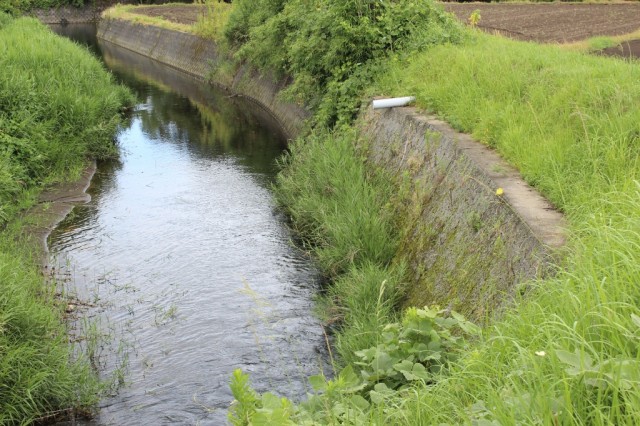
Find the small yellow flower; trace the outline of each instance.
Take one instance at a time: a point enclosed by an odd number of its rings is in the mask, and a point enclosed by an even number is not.
[[[498,188],[496,191],[496,195],[499,196],[503,195],[504,191],[503,188]]]
[[[546,353],[545,351],[537,351],[536,350],[535,355],[542,357],[543,357],[547,354]]]

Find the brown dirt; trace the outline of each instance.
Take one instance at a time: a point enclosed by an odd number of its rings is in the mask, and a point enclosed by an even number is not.
[[[618,46],[608,48],[601,51],[600,53],[604,55],[611,56],[617,56],[625,58],[640,58],[640,40],[631,40],[633,41],[624,42]]]
[[[518,4],[508,3],[495,4],[479,3],[448,3],[444,4],[445,9],[453,13],[462,21],[466,21],[473,11],[479,10],[481,17],[478,27],[489,32],[496,32],[509,37],[527,41],[532,41],[550,43],[562,43],[579,41],[596,36],[610,36],[628,34],[640,29],[640,3],[632,3],[596,4],[577,4],[555,3]]]

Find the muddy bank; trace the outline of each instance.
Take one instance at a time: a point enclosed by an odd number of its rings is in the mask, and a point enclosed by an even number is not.
[[[39,195],[37,204],[27,210],[22,217],[25,222],[24,232],[36,244],[41,254],[41,263],[44,267],[49,262],[47,238],[60,222],[72,211],[75,206],[88,203],[92,198],[86,192],[97,169],[96,163],[92,162],[85,169],[77,181],[55,185],[46,189]]]
[[[436,303],[454,308],[477,321],[484,321],[509,302],[515,293],[525,291],[523,283],[548,273],[554,260],[554,251],[565,243],[563,217],[533,189],[522,180],[516,171],[485,146],[465,135],[454,132],[448,125],[431,117],[425,117],[413,108],[395,108],[380,113],[369,111],[364,113],[359,123],[370,149],[369,156],[372,163],[387,170],[397,178],[399,191],[407,191],[402,227],[404,231],[403,254],[410,262],[412,278],[407,293],[405,305],[417,306]],[[203,78],[209,75],[215,83],[256,102],[278,119],[290,137],[301,133],[308,113],[297,106],[281,102],[276,95],[286,85],[257,74],[245,65],[225,74],[221,70],[230,70],[230,62],[218,52],[214,43],[188,34],[116,20],[104,20],[99,25],[99,37]],[[496,195],[497,188],[502,188],[504,195]]]

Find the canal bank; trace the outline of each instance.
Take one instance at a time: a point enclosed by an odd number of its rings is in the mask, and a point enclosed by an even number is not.
[[[401,204],[405,206],[403,253],[410,261],[411,279],[405,306],[435,303],[457,309],[478,321],[485,321],[509,302],[516,293],[527,291],[521,284],[549,273],[557,249],[564,244],[564,222],[562,216],[532,188],[523,181],[516,171],[485,146],[464,135],[457,133],[444,123],[410,108],[397,108],[383,112],[364,110],[359,123],[362,145],[368,145],[369,164],[380,167],[395,178],[396,185],[410,188]],[[253,71],[247,64],[236,66],[219,53],[214,43],[189,34],[113,19],[105,19],[98,24],[98,36],[103,39],[200,77],[206,77],[235,94],[250,98],[272,113],[292,137],[300,134],[308,114],[300,107],[281,101],[277,94],[287,85]],[[233,73],[221,72],[231,68],[235,69]]]

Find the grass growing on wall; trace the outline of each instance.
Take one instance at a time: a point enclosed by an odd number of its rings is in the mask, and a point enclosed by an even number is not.
[[[121,119],[120,112],[122,105],[133,102],[130,93],[122,87],[115,85],[111,77],[88,51],[51,33],[46,27],[31,19],[13,19],[0,12],[0,156],[0,220],[3,230],[0,236],[0,424],[26,424],[70,408],[85,407],[95,402],[99,386],[85,359],[73,356],[62,318],[63,309],[54,297],[55,288],[45,286],[33,246],[21,236],[21,225],[16,219],[18,212],[32,204],[44,185],[76,178],[89,159],[114,157],[118,154],[113,139]]]

